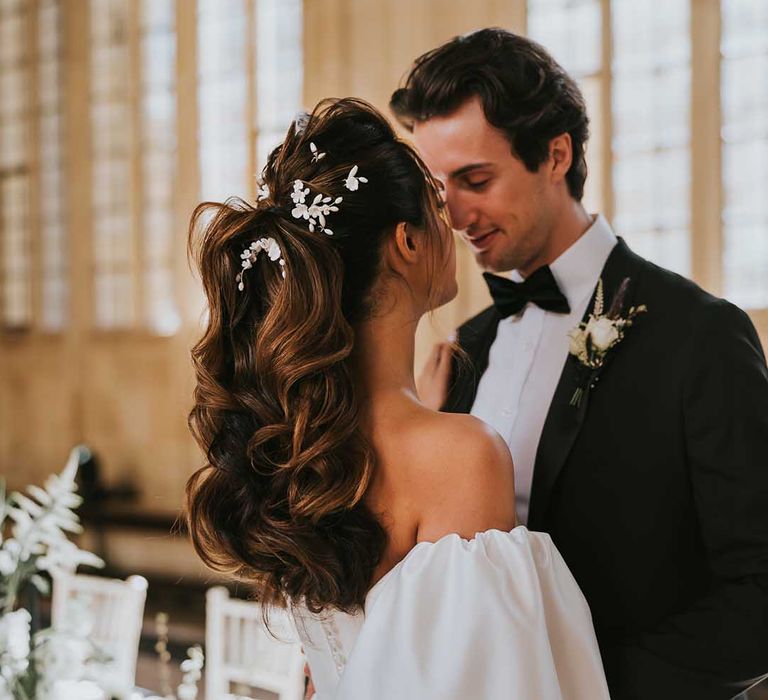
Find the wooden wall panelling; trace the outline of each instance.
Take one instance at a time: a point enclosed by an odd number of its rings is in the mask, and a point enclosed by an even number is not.
[[[27,336],[7,337],[0,340],[1,356],[0,381],[0,474],[7,479],[9,489],[20,489],[30,482],[40,483],[50,473],[62,469],[69,450],[76,441],[75,416],[73,412],[71,388],[72,366],[65,338],[36,335],[32,337]]]
[[[199,182],[198,137],[197,82],[198,78],[196,18],[193,4],[186,0],[176,0],[177,42],[177,174],[175,187],[176,209],[176,229],[178,254],[175,259],[176,292],[182,319],[182,328],[196,327],[200,317],[201,307],[201,295],[199,286],[191,271],[186,253],[187,231],[191,214],[199,199]]]
[[[691,255],[693,280],[714,294],[722,293],[722,262],[723,258],[721,217],[722,197],[721,181],[722,177],[720,129],[720,51],[720,4],[709,0],[691,0],[691,152]]]
[[[177,383],[174,365],[184,360],[177,355],[177,344],[171,340],[148,336],[130,335],[121,342],[111,334],[95,338],[89,348],[89,364],[87,380],[88,398],[83,405],[86,441],[101,458],[106,483],[113,484],[129,481],[140,490],[140,510],[173,512],[178,510],[188,467],[184,447],[186,441],[185,412],[186,399]]]
[[[602,13],[601,40],[602,62],[601,87],[601,111],[600,115],[601,133],[600,156],[602,212],[609,222],[613,220],[614,204],[613,189],[611,185],[611,176],[613,161],[611,144],[613,127],[611,66],[612,62],[611,4],[611,1],[607,0],[601,0]]]
[[[353,28],[348,26],[348,0],[325,0],[321,2],[308,0],[304,3],[303,24],[304,60],[304,102],[307,109],[311,109],[319,100],[325,97],[344,95],[348,90],[348,62],[352,58],[348,45],[348,37]]]

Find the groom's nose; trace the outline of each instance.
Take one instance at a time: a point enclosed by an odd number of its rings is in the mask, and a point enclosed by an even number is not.
[[[446,202],[450,217],[452,228],[459,231],[462,231],[468,228],[477,220],[477,216],[474,206],[473,208],[460,191],[454,189],[452,192],[450,189],[446,191]]]

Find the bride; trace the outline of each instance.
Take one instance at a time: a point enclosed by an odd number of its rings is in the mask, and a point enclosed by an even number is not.
[[[474,416],[433,412],[418,400],[413,373],[416,326],[424,314],[451,300],[457,292],[453,237],[434,182],[415,152],[397,137],[384,117],[363,101],[348,99],[322,102],[311,116],[293,124],[266,166],[255,206],[238,200],[200,204],[193,216],[190,241],[208,300],[207,328],[192,352],[198,382],[189,424],[208,461],[188,482],[186,514],[195,549],[207,564],[248,582],[263,605],[290,607],[303,642],[319,700],[360,698],[368,700],[565,699],[597,700],[609,697],[587,603],[549,537],[515,525],[512,459],[503,440]]]

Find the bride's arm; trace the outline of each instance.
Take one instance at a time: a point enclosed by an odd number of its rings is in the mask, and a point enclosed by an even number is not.
[[[433,424],[424,436],[425,458],[420,464],[416,486],[417,510],[418,514],[417,541],[436,541],[445,534],[456,533],[465,538],[472,538],[477,533],[492,529],[508,531],[516,526],[513,462],[506,443],[492,428],[473,416],[454,414],[443,414],[435,418]]]

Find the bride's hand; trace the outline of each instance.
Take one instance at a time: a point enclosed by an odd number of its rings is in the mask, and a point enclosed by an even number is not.
[[[418,396],[425,406],[437,411],[444,405],[447,396],[448,384],[450,377],[452,350],[452,343],[449,341],[436,344],[417,379],[416,383]]]
[[[311,672],[308,663],[305,663],[304,667],[305,681],[305,693],[304,700],[312,700],[315,694],[314,686],[312,681]]]

